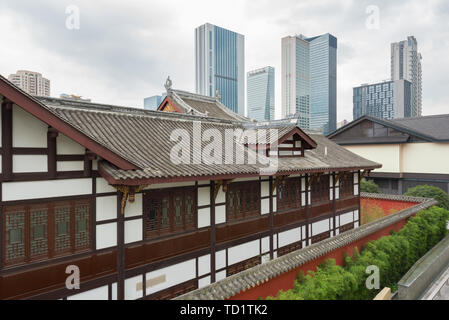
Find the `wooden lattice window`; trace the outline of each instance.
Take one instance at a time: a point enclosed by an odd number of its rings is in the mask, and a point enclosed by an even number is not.
[[[152,300],[170,300],[189,292],[194,290],[198,288],[198,281],[196,280],[192,280],[185,282],[167,289],[161,291],[151,295],[145,298],[145,299]]]
[[[87,250],[91,248],[91,205],[90,200],[77,200],[71,201],[42,203],[3,207],[3,265],[8,266],[56,257],[75,253]]]
[[[313,244],[326,239],[329,238],[330,238],[330,231],[329,231],[318,234],[312,237],[311,236],[311,240],[312,244]]]
[[[145,227],[146,238],[154,238],[168,234],[184,231],[194,230],[196,226],[197,206],[195,192],[195,188],[179,188],[163,190],[151,191],[147,192],[144,197]]]
[[[301,178],[291,178],[279,183],[277,187],[277,212],[290,209],[301,208]]]
[[[316,203],[325,202],[329,201],[330,199],[330,188],[329,175],[321,175],[316,178],[313,181],[311,185],[311,195],[312,205]]]
[[[227,221],[229,221],[248,217],[260,215],[260,181],[249,181],[243,182],[233,183],[229,185],[226,194],[226,209]]]
[[[261,264],[261,257],[259,256],[257,257],[251,258],[235,264],[228,266],[226,273],[227,273],[227,277],[232,276],[230,275],[236,274],[245,270],[253,267],[257,265]]]
[[[354,195],[354,183],[353,173],[345,173],[340,177],[339,184],[339,197],[342,198],[352,196]]]

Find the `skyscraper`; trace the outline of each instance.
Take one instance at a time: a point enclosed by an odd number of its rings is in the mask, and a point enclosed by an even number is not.
[[[417,41],[414,36],[408,36],[406,40],[394,43],[391,44],[391,80],[395,80],[406,79],[412,83],[412,110],[411,117],[422,116],[422,74],[421,63],[422,57],[418,50],[418,46]]]
[[[226,29],[207,23],[195,29],[195,45],[196,93],[215,97],[217,90],[221,97],[221,102],[231,110],[242,115],[245,113],[244,106],[244,79],[245,74],[244,59],[244,36]]]
[[[259,121],[270,120],[274,120],[274,87],[275,75],[273,67],[266,67],[251,71],[247,73],[247,97],[248,117]]]
[[[9,75],[8,80],[29,94],[39,96],[50,96],[50,81],[47,79],[42,77],[42,74],[36,72],[24,70],[20,70],[13,74]]]
[[[165,94],[152,96],[145,98],[144,99],[144,109],[151,110],[157,110],[157,109],[166,95],[166,93],[163,93]]]
[[[328,33],[317,37],[308,38],[302,35],[283,37],[282,42],[282,115],[285,117],[296,112],[300,114],[299,124],[301,127],[320,130],[325,134],[336,130],[336,87],[337,39]]]
[[[412,85],[409,81],[402,79],[403,80],[387,81],[371,84],[364,84],[358,87],[353,88],[353,119],[356,119],[364,115],[374,116],[378,118],[389,119],[408,117],[411,117],[412,107]]]

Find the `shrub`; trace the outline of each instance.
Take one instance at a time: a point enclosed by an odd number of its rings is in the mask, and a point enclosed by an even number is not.
[[[439,202],[438,206],[439,206],[447,210],[449,210],[449,195],[438,187],[426,185],[422,185],[412,188],[408,189],[408,191],[404,195],[411,196],[430,198],[433,198]]]
[[[336,265],[334,259],[328,259],[317,268],[316,272],[310,271],[305,275],[300,271],[292,289],[285,291],[280,291],[276,297],[267,297],[271,300],[295,300],[338,299],[342,300],[373,299],[378,292],[366,288],[365,282],[367,278],[366,268],[371,265],[378,266],[380,274],[380,288],[389,287],[396,291],[397,283],[416,261],[448,234],[446,224],[449,219],[449,211],[438,207],[434,207],[420,212],[414,217],[410,218],[406,225],[399,232],[393,232],[388,236],[367,243],[360,252],[355,248],[350,256],[346,255],[344,261],[344,267]]]
[[[370,180],[368,181],[362,178],[360,188],[361,188],[361,192],[374,193],[380,193],[380,190],[377,184]]]

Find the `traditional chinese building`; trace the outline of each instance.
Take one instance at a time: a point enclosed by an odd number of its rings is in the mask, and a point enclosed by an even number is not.
[[[366,171],[379,168],[379,164],[358,156],[317,133],[303,131],[294,124],[283,124],[258,126],[242,118],[226,119],[206,110],[203,114],[153,111],[44,97],[31,97],[0,76],[1,125],[0,242],[0,299],[168,299],[207,285],[251,267],[358,226],[360,205],[359,181]],[[80,289],[68,290],[66,286],[67,266],[77,266],[81,279]],[[275,169],[267,172],[261,163],[248,161],[255,157],[275,162]],[[250,140],[261,129],[271,130],[265,142]],[[189,99],[174,91],[165,99],[176,107],[181,103],[172,100],[176,93],[184,103]],[[211,148],[209,142],[220,138],[223,146]],[[186,150],[193,150],[189,155],[181,155],[178,163],[172,160]],[[198,161],[198,151],[203,160],[212,154],[212,161]],[[228,132],[237,132],[242,134],[229,136]]]
[[[392,120],[382,119],[370,116],[362,116],[327,136],[332,140],[350,151],[368,159],[382,164],[382,168],[371,173],[370,177],[379,187],[383,193],[392,194],[403,194],[410,188],[420,185],[430,185],[438,187],[446,192],[449,192],[449,168],[447,164],[447,159],[449,155],[449,114],[436,115],[393,119]]]

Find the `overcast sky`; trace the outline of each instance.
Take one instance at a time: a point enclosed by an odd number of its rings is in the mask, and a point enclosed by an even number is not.
[[[245,35],[245,71],[270,65],[276,68],[276,117],[280,116],[281,37],[303,33],[309,37],[329,32],[338,38],[337,101],[338,121],[352,118],[352,87],[365,83],[388,79],[390,75],[390,43],[406,39],[407,35],[414,35],[418,42],[418,48],[422,55],[423,83],[423,115],[448,113],[449,43],[449,0],[376,1],[372,0],[259,0],[255,1],[173,0],[82,1],[74,0],[0,0],[0,74],[6,77],[20,68],[40,72],[51,81],[51,95],[58,97],[60,93],[78,94],[97,102],[138,107],[143,107],[143,98],[164,92],[164,81],[170,74],[174,88],[195,91],[194,54],[194,28],[208,22]],[[80,11],[80,28],[71,30],[66,27],[68,5],[76,5]],[[367,28],[366,24],[373,16],[366,8],[373,5],[379,8],[379,28]]]

